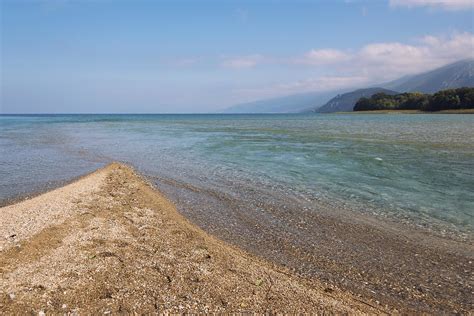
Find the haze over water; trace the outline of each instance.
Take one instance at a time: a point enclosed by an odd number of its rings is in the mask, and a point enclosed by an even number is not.
[[[472,236],[474,225],[474,116],[470,115],[369,115],[67,115],[45,116],[0,116],[0,200],[5,200],[54,185],[85,173],[114,160],[128,162],[152,179],[164,179],[193,187],[196,195],[231,195],[244,206],[250,197],[241,189],[252,190],[252,195],[270,198],[272,193],[280,198],[301,201],[301,205],[293,205],[317,212],[319,203],[356,212],[373,213],[380,217],[388,217],[415,225],[431,228],[441,233],[445,230],[460,232],[462,237]]]

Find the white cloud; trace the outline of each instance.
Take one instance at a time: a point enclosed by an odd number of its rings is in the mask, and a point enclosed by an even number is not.
[[[467,58],[474,58],[474,35],[470,33],[459,33],[446,37],[426,36],[418,40],[416,44],[407,44],[395,42],[389,43],[379,43],[369,44],[361,48],[353,58],[354,66],[367,71],[375,78],[382,73],[386,75],[381,77],[397,77],[403,75],[417,73],[441,66],[448,63]]]
[[[369,68],[373,68],[374,72],[381,72],[385,69],[394,75],[413,73],[436,67],[461,59],[474,58],[474,34],[465,32],[466,33],[455,33],[449,36],[437,36],[429,35],[418,39],[413,43],[388,42],[372,43],[366,45],[354,51],[346,51],[333,49],[329,48],[309,51],[302,56],[292,59],[292,63],[302,64],[316,66],[332,66],[333,68],[344,67],[345,70],[350,69],[357,71],[365,70]]]
[[[429,48],[429,52],[436,58],[441,59],[445,59],[449,61],[454,59],[469,58],[474,58],[474,34],[466,32],[462,33],[458,33],[450,37],[444,37],[426,36],[421,39],[422,43],[423,43]]]
[[[221,63],[221,66],[228,68],[238,69],[249,68],[255,67],[258,64],[264,61],[265,58],[262,55],[256,54],[252,55],[250,55],[231,58],[224,59]]]
[[[362,86],[370,82],[370,78],[363,76],[336,76],[326,75],[328,76],[323,76],[290,82],[286,82],[265,86],[248,88],[246,89],[240,89],[236,92],[240,95],[243,96],[249,100],[288,95],[297,93],[312,92],[320,92],[331,91]]]
[[[302,63],[322,67],[331,65],[335,71],[366,76],[371,78],[375,81],[380,80],[392,79],[404,75],[416,73],[431,69],[442,65],[462,59],[470,58],[474,58],[474,34],[465,32],[464,33],[455,33],[450,36],[426,36],[416,40],[414,44],[409,44],[397,42],[390,42],[370,43],[354,51],[346,51],[327,49],[313,50],[296,59],[298,63]]]
[[[242,90],[239,92],[253,99],[311,91],[330,91],[349,88],[354,88],[378,84],[404,76],[430,70],[443,65],[463,59],[474,58],[474,34],[466,32],[463,33],[454,33],[448,36],[436,36],[430,35],[419,38],[410,43],[388,42],[369,43],[357,49],[344,51],[328,48],[324,49],[312,50],[301,56],[282,59],[273,59],[267,56],[258,62],[275,63],[288,66],[299,64],[304,64],[308,69],[312,69],[319,74],[303,80],[277,83],[262,87]],[[256,65],[255,59],[251,59],[254,63],[240,61],[233,65],[245,66]]]
[[[312,50],[307,53],[301,58],[296,59],[295,62],[304,64],[313,65],[325,65],[337,63],[348,60],[350,57],[349,55],[339,50],[333,49],[320,49],[318,50]]]
[[[369,78],[362,76],[323,76],[316,78],[312,78],[289,83],[280,84],[275,87],[280,91],[284,91],[292,93],[298,92],[313,91],[328,91],[356,86],[367,83],[369,80]]]
[[[473,9],[474,5],[474,0],[389,0],[390,6],[395,7],[403,6],[408,7],[432,7],[444,9],[449,10],[456,10]]]
[[[329,69],[332,73],[348,75],[349,74],[369,76],[375,79],[385,79],[420,72],[462,59],[474,58],[474,34],[467,32],[453,33],[448,36],[437,36],[429,35],[416,39],[410,43],[394,42],[381,42],[369,43],[357,49],[343,50],[330,48],[314,49],[299,56],[283,58],[279,58],[257,54],[226,58],[222,58],[220,65],[227,68],[238,69],[252,68],[262,64],[285,65],[303,65],[312,66],[319,69]]]

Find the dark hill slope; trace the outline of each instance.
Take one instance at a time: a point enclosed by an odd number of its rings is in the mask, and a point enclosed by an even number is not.
[[[363,97],[369,98],[374,94],[382,92],[390,95],[399,93],[398,92],[378,87],[373,88],[359,89],[354,91],[338,95],[329,101],[324,105],[314,111],[320,113],[343,112],[353,111],[354,106],[359,99]]]

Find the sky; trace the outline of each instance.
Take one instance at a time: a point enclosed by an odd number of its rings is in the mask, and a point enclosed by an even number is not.
[[[369,86],[432,69],[461,59],[474,58],[474,0],[312,0],[253,0],[243,1],[221,0],[177,0],[173,1],[129,0],[0,0],[0,75],[0,113],[194,113],[219,111],[234,104],[304,92],[333,91]]]

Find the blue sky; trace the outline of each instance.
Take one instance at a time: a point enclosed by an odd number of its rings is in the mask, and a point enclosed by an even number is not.
[[[252,1],[134,1],[1,0],[1,113],[101,112],[150,113],[206,112],[219,110],[236,103],[265,98],[312,91],[330,91],[366,86],[427,70],[461,59],[474,57],[474,15],[472,0],[461,0],[285,1],[256,0]]]

